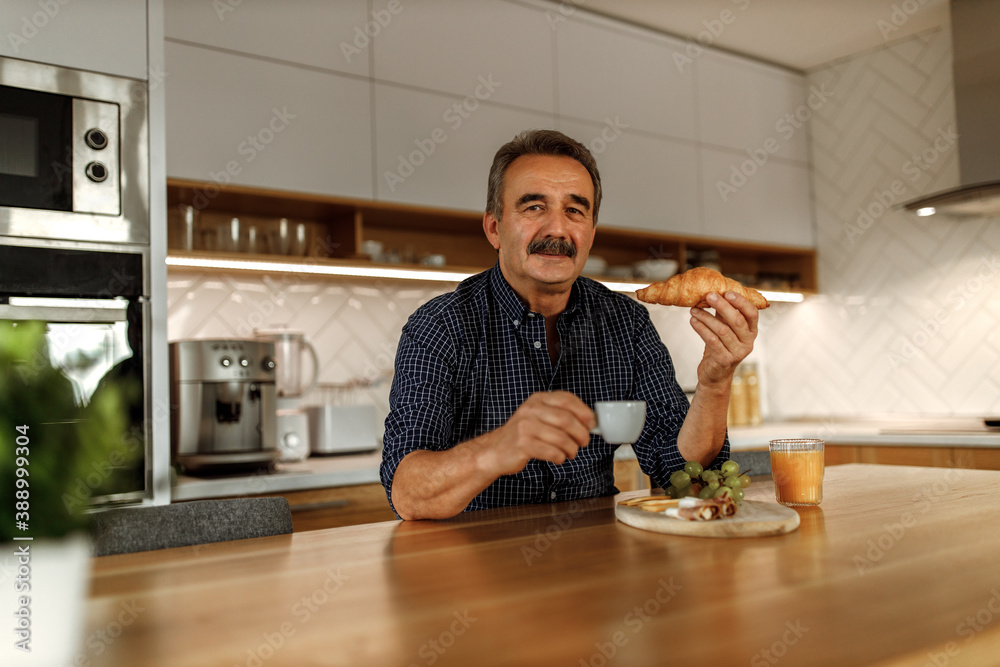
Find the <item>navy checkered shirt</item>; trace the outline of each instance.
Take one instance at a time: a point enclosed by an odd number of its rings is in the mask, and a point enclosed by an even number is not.
[[[380,475],[391,505],[391,486],[398,463],[410,452],[420,449],[441,451],[501,427],[527,398],[535,392],[562,390],[571,392],[592,408],[598,400],[645,400],[648,412],[641,436],[633,446],[642,470],[658,485],[666,487],[670,473],[683,467],[684,461],[677,448],[677,436],[690,405],[676,380],[670,356],[642,305],[583,276],[574,282],[567,308],[557,319],[560,347],[557,363],[552,364],[547,348],[544,316],[528,310],[504,278],[498,265],[466,280],[453,292],[435,298],[418,309],[403,328],[396,358]],[[521,472],[500,477],[471,501],[466,511],[521,504],[562,501],[617,493],[613,477],[613,453],[617,447],[592,434],[589,445],[561,465],[532,459]],[[712,467],[718,467],[729,455],[728,437]]]

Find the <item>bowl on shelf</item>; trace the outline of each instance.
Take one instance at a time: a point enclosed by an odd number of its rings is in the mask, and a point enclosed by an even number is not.
[[[614,265],[607,268],[605,272],[606,277],[629,280],[633,277],[633,268],[629,265]]]
[[[632,268],[633,274],[636,279],[652,281],[662,281],[667,279],[675,274],[679,266],[677,260],[667,259],[651,259],[633,263]]]

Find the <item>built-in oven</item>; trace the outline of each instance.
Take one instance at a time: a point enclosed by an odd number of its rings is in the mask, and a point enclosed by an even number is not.
[[[148,357],[150,317],[148,292],[144,278],[145,252],[0,245],[0,324],[15,327],[30,320],[44,323],[48,363],[62,374],[72,389],[76,408],[87,406],[98,392],[114,387],[126,416],[121,433],[110,434],[119,445],[117,457],[88,472],[80,482],[88,487],[79,492],[81,503],[139,502],[148,496],[151,483],[151,455]],[[69,423],[75,415],[45,413],[46,424]],[[55,410],[57,403],[46,403],[46,410]]]
[[[152,408],[152,387],[160,382],[151,377],[153,354],[166,356],[165,325],[154,332],[150,307],[149,143],[146,82],[0,56],[0,319],[7,327],[31,320],[44,324],[49,361],[71,382],[76,402],[84,406],[109,383],[126,388],[127,403],[122,408],[128,426],[118,435],[134,455],[119,471],[101,470],[91,480],[116,479],[118,487],[94,486],[90,502],[156,502],[163,486],[163,472],[151,470],[154,461],[152,433],[161,431]]]
[[[0,235],[65,240],[148,244],[148,134],[146,90],[143,82],[78,70],[0,57]]]

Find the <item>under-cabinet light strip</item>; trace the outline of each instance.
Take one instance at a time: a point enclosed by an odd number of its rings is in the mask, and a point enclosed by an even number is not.
[[[474,274],[464,272],[367,266],[324,265],[311,263],[300,264],[254,260],[236,260],[192,257],[168,257],[165,262],[170,266],[190,268],[205,268],[270,272],[278,272],[317,275],[450,282],[459,282]],[[800,302],[805,298],[801,293],[761,291],[769,301]],[[637,283],[599,281],[611,290],[620,292],[633,293],[645,284]]]

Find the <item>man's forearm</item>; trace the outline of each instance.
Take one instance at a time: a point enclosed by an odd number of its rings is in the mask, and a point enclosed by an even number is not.
[[[482,456],[494,433],[488,433],[443,451],[417,450],[404,457],[397,467],[392,481],[392,499],[396,512],[405,520],[448,518],[461,513],[473,499],[496,479],[482,463]]]
[[[686,417],[678,435],[678,449],[686,461],[697,461],[706,467],[710,465],[724,445],[725,439],[731,382],[727,382],[719,385],[707,386],[699,384],[696,390]]]

